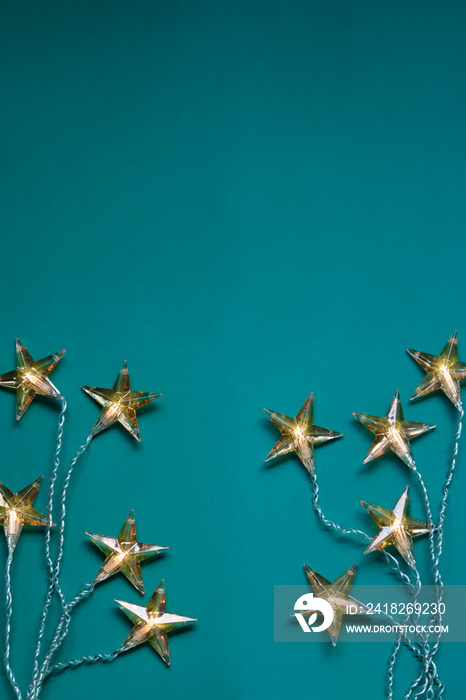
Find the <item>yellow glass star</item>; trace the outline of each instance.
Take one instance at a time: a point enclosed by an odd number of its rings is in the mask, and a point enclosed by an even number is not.
[[[314,457],[314,446],[341,437],[342,434],[313,424],[313,394],[311,393],[295,418],[294,418],[265,409],[263,409],[283,435],[267,456],[265,462],[294,451],[311,475],[315,474]]]
[[[348,606],[356,606],[357,610],[357,614],[363,614],[367,612],[369,608],[349,595],[357,567],[357,564],[355,564],[332,582],[331,582],[304,564],[304,568],[316,597],[326,600],[331,606],[333,610],[333,619],[328,630],[333,646],[336,646],[342,621],[343,614],[347,613]],[[310,615],[313,611],[303,611],[302,615]]]
[[[389,545],[394,545],[405,560],[411,567],[415,567],[412,538],[430,532],[430,524],[410,517],[409,485],[406,487],[392,511],[361,500],[362,504],[381,528],[364,553],[370,552],[382,549]]]
[[[193,622],[198,621],[194,618],[187,617],[165,612],[165,587],[164,580],[162,580],[146,607],[132,604],[119,600],[115,601],[126,615],[135,625],[121,647],[131,648],[147,641],[155,650],[167,665],[170,665],[168,641],[167,633]]]
[[[0,521],[4,526],[4,530],[7,541],[9,547],[14,548],[15,547],[24,525],[35,526],[46,526],[48,522],[48,518],[44,515],[33,508],[32,504],[42,483],[44,477],[40,477],[17,493],[14,493],[0,482]]]
[[[435,424],[429,424],[417,422],[405,421],[398,390],[397,390],[386,415],[382,417],[358,413],[352,414],[375,435],[375,439],[363,463],[364,464],[391,450],[410,467],[414,467],[415,463],[411,455],[409,441],[414,438],[436,427]]]
[[[99,403],[103,408],[90,434],[95,435],[108,427],[117,421],[139,441],[141,441],[136,415],[138,409],[161,396],[163,394],[131,391],[127,365],[125,360],[112,389],[108,389],[86,386],[82,386],[83,390]]]
[[[460,382],[466,378],[466,363],[458,362],[458,355],[457,332],[455,331],[443,349],[439,356],[432,355],[409,349],[406,350],[412,358],[422,367],[427,374],[410,398],[414,400],[431,392],[441,389],[458,410],[462,410],[462,405],[460,387]]]
[[[131,511],[118,537],[114,538],[87,532],[85,533],[91,540],[107,557],[94,580],[96,584],[121,571],[140,593],[144,595],[144,587],[141,575],[140,562],[169,548],[167,547],[137,542],[134,515],[134,511]]]
[[[36,394],[59,399],[64,399],[48,377],[66,351],[64,350],[35,362],[18,338],[16,344],[17,369],[0,375],[0,385],[17,391],[16,412],[16,419],[20,420]]]

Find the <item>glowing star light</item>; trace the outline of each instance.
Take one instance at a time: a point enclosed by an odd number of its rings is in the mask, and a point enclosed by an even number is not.
[[[352,414],[375,435],[375,439],[363,463],[365,464],[390,450],[394,452],[401,460],[411,467],[416,466],[410,451],[410,440],[436,427],[435,424],[429,424],[404,420],[402,407],[398,390],[391,403],[386,416],[382,417],[358,413]]]
[[[24,525],[35,526],[46,526],[48,522],[48,518],[44,515],[33,508],[32,504],[43,481],[43,477],[41,477],[15,494],[11,491],[7,487],[0,483],[0,523],[3,523],[5,534],[9,548],[15,547]]]
[[[159,553],[167,547],[137,542],[134,515],[134,511],[131,511],[118,537],[116,538],[85,532],[91,540],[107,557],[94,580],[96,584],[121,571],[129,581],[135,586],[140,593],[144,595],[144,587],[141,575],[140,562]]]
[[[141,441],[136,415],[138,409],[161,396],[160,393],[131,392],[127,365],[125,361],[112,389],[108,389],[86,386],[82,386],[83,390],[99,403],[103,408],[90,434],[95,435],[108,427],[117,421],[139,441]]]
[[[422,367],[427,374],[410,398],[413,400],[432,392],[441,389],[458,410],[462,410],[462,405],[460,389],[460,382],[466,378],[466,363],[458,362],[458,356],[457,333],[455,331],[443,349],[439,356],[432,355],[409,349],[406,350],[412,358]]]
[[[342,434],[313,424],[313,394],[311,393],[296,417],[292,418],[276,412],[263,409],[283,435],[267,456],[265,462],[294,451],[311,475],[315,474],[314,457],[314,446],[341,437]]]
[[[0,385],[16,390],[17,394],[16,401],[16,419],[20,420],[36,394],[62,400],[63,398],[58,390],[48,378],[65,352],[64,350],[35,362],[21,342],[17,338],[16,343],[16,356],[17,366],[16,370],[0,375]]]
[[[118,600],[115,601],[121,609],[134,624],[133,628],[123,644],[122,648],[131,648],[147,641],[161,657],[166,664],[170,665],[168,641],[167,633],[193,622],[198,621],[194,618],[187,617],[165,612],[165,587],[164,580],[162,580],[146,607],[132,604]]]
[[[358,564],[355,564],[332,582],[329,581],[312,569],[305,565],[304,568],[316,597],[327,601],[333,609],[333,619],[328,629],[333,646],[336,646],[342,621],[343,614],[346,614],[350,605],[353,606],[352,611],[357,610],[357,614],[365,614],[368,610],[367,606],[361,603],[351,596],[349,594]],[[309,611],[305,610],[301,614],[306,615],[312,614],[312,610]]]
[[[410,517],[409,487],[407,486],[392,511],[384,508],[360,501],[381,528],[366,550],[364,554],[382,549],[389,545],[394,545],[405,560],[411,567],[415,567],[415,562],[412,543],[412,538],[430,532],[430,524]]]

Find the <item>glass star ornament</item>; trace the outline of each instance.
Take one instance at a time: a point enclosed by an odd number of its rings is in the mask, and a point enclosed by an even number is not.
[[[342,437],[341,433],[314,425],[313,420],[313,394],[311,393],[295,418],[266,409],[264,411],[283,435],[264,460],[269,461],[283,455],[293,452],[297,454],[302,463],[311,475],[315,475],[314,446],[332,440]]]
[[[146,642],[151,645],[167,665],[170,665],[168,639],[167,634],[172,631],[198,620],[197,619],[165,612],[165,584],[163,579],[146,607],[132,604],[119,600],[115,601],[132,622],[134,626],[121,647],[130,648]]]
[[[48,522],[48,518],[31,506],[38,492],[44,477],[40,477],[17,493],[14,493],[0,482],[0,523],[3,523],[5,535],[9,548],[15,547],[24,525],[33,526],[46,526]]]
[[[0,376],[0,385],[9,388],[16,390],[16,419],[20,420],[36,394],[62,400],[63,398],[59,391],[50,380],[49,376],[65,352],[64,350],[35,362],[18,338],[16,344],[16,356],[17,368]]]
[[[85,533],[91,540],[107,557],[94,580],[94,584],[100,582],[121,571],[140,593],[144,595],[144,587],[141,575],[140,563],[145,560],[160,553],[168,547],[137,542],[134,511],[131,511],[120,533],[117,538],[100,535],[87,532]]]
[[[82,385],[82,389],[103,407],[101,412],[90,434],[93,436],[107,428],[117,421],[137,440],[141,441],[136,415],[138,409],[161,396],[163,394],[131,391],[127,364],[125,360],[112,389],[107,389]]]
[[[431,528],[428,523],[410,517],[409,485],[404,490],[392,511],[361,500],[362,504],[381,528],[364,553],[379,550],[393,544],[405,560],[411,567],[415,567],[412,538],[429,532]]]
[[[424,369],[426,375],[411,397],[411,401],[437,390],[442,390],[445,394],[458,410],[462,410],[462,406],[460,386],[460,382],[466,378],[466,363],[458,362],[458,353],[457,332],[455,331],[445,346],[441,353],[437,356],[410,349],[407,349],[408,354]]]
[[[331,605],[333,612],[333,619],[328,629],[332,644],[336,646],[341,626],[343,616],[347,611],[349,605],[356,606],[357,614],[364,614],[368,612],[368,607],[358,601],[349,594],[357,568],[357,564],[356,563],[332,582],[329,581],[305,564],[304,568],[314,593],[316,597],[325,600]],[[313,611],[303,611],[302,615],[310,615]],[[356,610],[353,606],[352,610]]]
[[[405,421],[400,398],[397,390],[386,415],[382,417],[359,413],[352,414],[376,436],[363,464],[365,464],[390,450],[394,452],[401,460],[411,467],[415,467],[415,463],[411,454],[409,440],[435,428],[436,424],[428,424],[419,422]]]

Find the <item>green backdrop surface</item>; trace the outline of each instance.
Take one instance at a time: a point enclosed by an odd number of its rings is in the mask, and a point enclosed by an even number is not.
[[[344,438],[315,452],[323,507],[328,517],[352,527],[371,528],[359,499],[390,506],[410,482],[414,514],[422,512],[422,500],[406,467],[389,455],[363,468],[371,437],[352,417],[352,411],[382,414],[399,388],[407,419],[437,423],[437,430],[413,443],[413,454],[423,473],[436,513],[455,430],[456,412],[441,395],[408,406],[408,398],[424,375],[404,351],[408,346],[437,354],[455,328],[466,358],[464,222],[466,218],[466,75],[464,2],[343,0],[53,1],[41,2],[3,1],[0,8],[2,299],[0,372],[14,368],[14,339],[18,336],[36,358],[67,348],[52,378],[69,402],[61,469],[85,439],[98,414],[98,406],[80,390],[80,384],[111,386],[123,360],[127,360],[133,389],[162,392],[164,397],[140,412],[141,445],[116,426],[97,437],[77,469],[70,488],[62,587],[69,596],[94,576],[103,558],[82,533],[116,534],[133,507],[140,540],[170,546],[169,553],[144,565],[145,602],[163,576],[166,582],[168,610],[200,619],[190,630],[170,637],[172,665],[168,670],[147,644],[113,662],[67,672],[48,681],[43,698],[219,698],[230,700],[325,697],[382,700],[389,644],[280,644],[273,641],[273,593],[275,584],[304,584],[304,563],[332,579],[357,561],[360,584],[393,582],[380,556],[363,556],[360,542],[338,538],[322,528],[313,512],[308,475],[293,455],[266,467],[262,461],[278,437],[262,407],[294,415],[313,390],[316,423],[344,432]],[[15,491],[51,469],[59,405],[36,399],[18,425],[14,419],[14,394],[0,393],[2,436],[1,480]],[[26,688],[46,576],[41,533],[22,534],[13,565],[12,663],[21,686]],[[114,597],[141,604],[142,598],[120,575],[101,585],[77,611],[59,659],[115,649],[131,627],[113,603]],[[445,530],[444,581],[452,584],[465,583],[464,542],[465,457],[461,453]],[[466,684],[458,669],[464,658],[463,644],[441,646],[437,662],[450,699],[464,697]],[[395,680],[398,697],[416,675],[417,665],[403,653]],[[426,540],[415,543],[421,574],[429,578]],[[0,697],[9,697],[5,675],[0,678]],[[35,503],[46,508],[45,484]]]

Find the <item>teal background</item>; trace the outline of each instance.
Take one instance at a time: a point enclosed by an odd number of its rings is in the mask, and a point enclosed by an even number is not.
[[[65,347],[68,351],[51,377],[69,401],[62,470],[98,416],[98,406],[80,390],[81,383],[110,387],[126,358],[134,390],[163,391],[163,397],[139,413],[142,445],[116,426],[97,437],[77,470],[70,489],[63,587],[70,596],[94,576],[103,558],[82,535],[85,530],[116,536],[131,508],[135,509],[139,540],[171,546],[168,554],[144,565],[145,599],[121,575],[103,583],[77,612],[59,659],[115,649],[131,628],[112,598],[142,603],[165,577],[168,610],[200,619],[193,628],[170,637],[171,668],[167,670],[149,646],[140,647],[115,662],[67,672],[48,681],[43,698],[220,698],[230,700],[325,697],[382,700],[390,646],[280,644],[273,641],[273,585],[305,583],[304,562],[332,580],[357,561],[359,584],[394,582],[379,555],[363,557],[361,545],[323,530],[312,509],[308,475],[293,455],[266,467],[263,461],[278,433],[262,412],[264,406],[293,416],[313,390],[317,424],[344,432],[344,438],[315,452],[322,502],[326,515],[344,525],[375,531],[358,500],[393,506],[406,483],[412,483],[412,515],[423,515],[420,495],[406,466],[389,455],[363,468],[372,437],[352,417],[352,411],[384,414],[396,389],[400,389],[407,419],[438,423],[436,430],[412,443],[437,513],[458,414],[441,394],[409,406],[408,398],[424,374],[405,353],[406,346],[437,354],[457,327],[462,358],[466,358],[464,251],[466,130],[465,2],[343,0],[51,1],[2,1],[0,8],[2,295],[0,372],[14,369],[14,338],[19,337],[36,359]],[[1,480],[16,491],[51,468],[59,406],[36,398],[19,425],[14,422],[14,393],[0,392],[2,439]],[[46,576],[40,532],[22,535],[14,560],[12,663],[22,687],[26,687]],[[442,564],[445,583],[465,583],[464,538],[465,459],[462,452],[450,499]],[[450,699],[464,697],[463,644],[449,644],[439,650],[438,665]],[[398,698],[419,670],[408,654],[402,654],[395,679]],[[422,576],[429,581],[427,540],[414,545]],[[46,507],[46,486],[35,501],[40,510]],[[9,697],[5,676],[0,679],[0,696]]]

